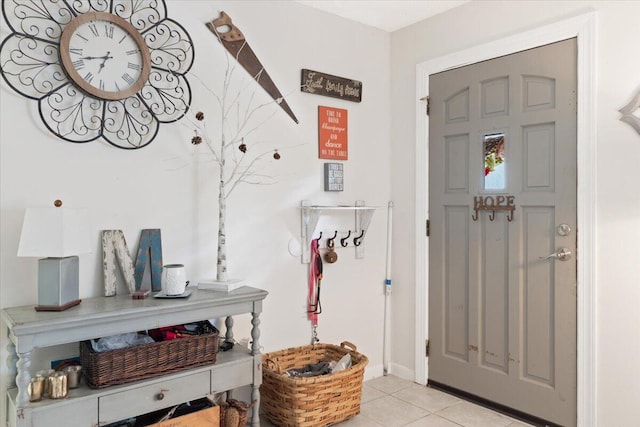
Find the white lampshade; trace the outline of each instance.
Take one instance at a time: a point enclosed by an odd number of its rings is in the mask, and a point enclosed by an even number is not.
[[[62,207],[53,208],[30,208],[26,209],[17,256],[22,257],[67,257],[90,252],[89,228],[88,223],[88,209],[70,209]]]

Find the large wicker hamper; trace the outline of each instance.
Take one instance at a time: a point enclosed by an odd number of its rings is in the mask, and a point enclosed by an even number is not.
[[[279,427],[319,427],[331,425],[345,420],[358,414],[360,410],[364,369],[368,362],[367,357],[357,352],[355,345],[344,341],[340,346],[328,344],[317,344],[281,350],[263,355],[263,382],[260,389],[261,395],[261,405],[266,419]],[[303,367],[308,364],[323,362],[337,361],[349,352],[353,363],[350,368],[335,373],[314,377],[289,377],[285,372],[290,369]]]
[[[94,352],[89,341],[80,341],[80,358],[87,384],[92,388],[101,388],[113,385],[122,384],[172,373],[203,365],[215,363],[219,345],[219,331],[167,341],[150,343],[126,348],[102,352]]]

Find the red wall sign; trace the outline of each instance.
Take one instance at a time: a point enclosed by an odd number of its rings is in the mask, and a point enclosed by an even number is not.
[[[318,106],[319,150],[319,158],[323,159],[348,160],[348,110],[322,106]]]

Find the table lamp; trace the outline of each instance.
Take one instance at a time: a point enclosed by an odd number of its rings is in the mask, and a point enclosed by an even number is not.
[[[62,201],[56,200],[53,208],[30,208],[26,209],[17,256],[22,257],[46,257],[38,260],[38,305],[34,308],[38,311],[62,311],[79,304],[79,260],[77,255],[90,252],[90,247],[88,225],[88,213],[86,209],[74,209],[62,208]]]

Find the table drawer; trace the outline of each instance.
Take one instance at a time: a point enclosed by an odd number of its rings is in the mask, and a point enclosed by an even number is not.
[[[253,383],[253,359],[248,359],[235,365],[233,369],[218,369],[214,368],[212,371],[212,391],[217,392],[229,390]],[[258,380],[255,384],[259,384]]]
[[[109,423],[172,406],[188,401],[203,397],[210,392],[210,371],[206,370],[198,373],[188,374],[169,380],[155,382],[151,384],[133,388],[105,396],[99,397],[99,423]]]
[[[97,425],[98,411],[98,404],[97,399],[71,399],[67,401],[61,399],[56,406],[34,408],[32,415],[32,425],[40,427],[55,426],[64,424],[65,427],[91,427]]]

